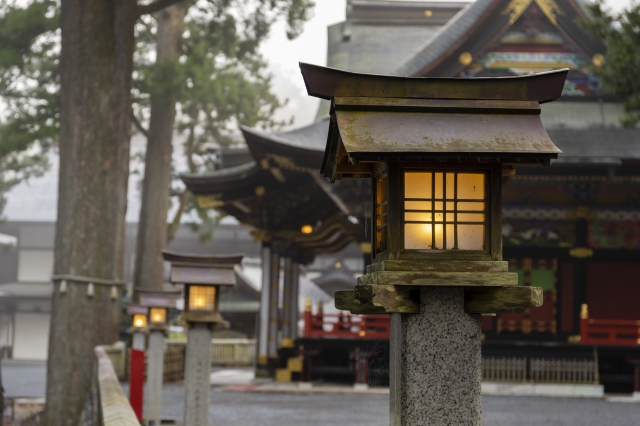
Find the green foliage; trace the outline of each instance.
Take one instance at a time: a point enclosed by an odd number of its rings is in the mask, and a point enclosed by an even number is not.
[[[185,22],[185,31],[180,44],[181,57],[175,61],[165,60],[161,65],[155,62],[153,49],[158,23],[151,17],[143,17],[136,29],[137,47],[135,58],[137,71],[134,75],[134,110],[141,124],[149,120],[150,112],[150,97],[154,96],[158,99],[177,99],[178,107],[176,130],[186,136],[184,147],[185,162],[190,173],[200,173],[218,168],[217,148],[242,143],[237,130],[239,125],[256,126],[271,130],[279,129],[286,123],[272,119],[274,112],[284,104],[271,91],[271,77],[267,71],[267,65],[258,50],[276,20],[285,19],[288,25],[287,36],[292,39],[301,32],[304,21],[308,19],[313,3],[308,0],[282,0],[276,1],[254,0],[199,0],[190,7]],[[202,240],[213,239],[212,229],[220,217],[210,209],[199,209],[195,197],[184,193],[184,187],[175,174],[171,191],[178,201],[178,214],[172,219],[174,231],[183,213],[188,215],[191,225],[198,229]]]
[[[594,68],[594,72],[601,80],[604,91],[609,94],[620,97],[625,100],[624,105],[625,115],[620,123],[626,127],[632,127],[640,122],[640,80],[638,76],[640,72],[640,4],[634,2],[620,13],[614,13],[606,8],[603,0],[597,0],[596,3],[586,5],[592,19],[581,23],[588,32],[604,41],[607,47],[604,66],[600,68]]]
[[[58,132],[58,96],[59,78],[58,69],[59,35],[56,31],[58,27],[58,15],[55,2],[46,0],[37,0],[26,6],[18,6],[18,2],[6,2],[0,6],[0,93],[2,113],[0,120],[0,213],[6,202],[4,194],[18,183],[32,176],[41,175],[48,167],[46,152],[54,142]]]
[[[237,143],[237,124],[275,128],[285,123],[272,121],[273,112],[283,104],[270,91],[271,78],[266,72],[266,65],[256,49],[267,36],[273,23],[280,19],[287,21],[287,35],[290,39],[299,35],[313,7],[313,0],[184,0],[185,7],[191,6],[186,21],[187,28],[181,44],[182,57],[175,61],[165,61],[157,67],[154,60],[156,20],[151,16],[142,16],[136,27],[136,43],[134,79],[132,94],[134,112],[141,123],[146,123],[149,117],[149,100],[151,95],[166,99],[178,98],[177,130],[189,134],[185,150],[190,171],[196,172],[215,169],[215,147]],[[0,3],[0,154],[0,213],[4,204],[2,194],[24,179],[44,172],[48,167],[46,151],[55,145],[59,126],[59,5],[54,0],[31,0],[27,2],[10,0]],[[190,210],[196,206],[189,202]]]

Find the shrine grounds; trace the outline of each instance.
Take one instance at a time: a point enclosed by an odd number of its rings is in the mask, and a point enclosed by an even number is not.
[[[388,426],[388,395],[343,394],[339,395],[234,392],[222,391],[220,387],[213,387],[211,392],[210,415],[210,425],[222,426],[325,426],[329,425],[360,426]],[[483,426],[640,426],[640,403],[616,403],[598,399],[559,398],[515,396],[483,396]],[[5,360],[2,364],[2,379],[6,397],[44,397],[46,369],[43,362],[24,362]],[[181,419],[182,415],[184,388],[182,384],[172,384],[164,386],[163,399],[163,416]]]

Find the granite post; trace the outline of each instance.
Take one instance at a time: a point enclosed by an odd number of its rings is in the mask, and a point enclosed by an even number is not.
[[[201,426],[209,424],[210,375],[211,367],[211,345],[212,333],[210,327],[212,325],[202,322],[197,322],[190,324],[187,337],[185,368],[185,382],[184,380],[185,394],[184,426]]]
[[[390,371],[390,426],[425,425],[460,425],[481,426],[481,338],[480,315],[464,313],[464,289],[449,287],[422,287],[420,291],[420,313],[408,315],[397,313],[391,314]]]
[[[161,423],[162,391],[164,363],[164,332],[161,330],[151,330],[149,334],[147,354],[147,371],[144,416],[147,425],[152,425],[159,426]]]

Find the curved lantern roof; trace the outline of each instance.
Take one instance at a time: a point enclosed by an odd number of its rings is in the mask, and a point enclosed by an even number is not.
[[[462,79],[446,78],[411,78],[353,73],[301,63],[300,67],[310,95],[332,100],[331,122],[322,170],[324,175],[332,180],[340,179],[343,175],[357,177],[370,174],[370,162],[407,158],[429,161],[460,161],[475,160],[486,162],[547,164],[561,152],[550,139],[540,119],[540,104],[560,97],[568,69],[523,76],[510,77]]]

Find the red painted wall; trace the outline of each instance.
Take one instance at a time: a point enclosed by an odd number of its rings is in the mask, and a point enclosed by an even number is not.
[[[597,319],[617,319],[640,320],[640,262],[624,262],[590,261],[587,266],[587,301],[589,308],[589,317]]]

